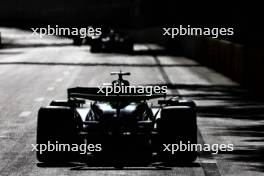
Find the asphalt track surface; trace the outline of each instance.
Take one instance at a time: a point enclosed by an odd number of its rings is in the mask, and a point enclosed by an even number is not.
[[[264,149],[263,116],[263,103],[247,96],[244,90],[231,80],[203,66],[196,62],[184,57],[169,56],[154,45],[136,45],[134,55],[114,54],[91,54],[88,46],[76,47],[71,45],[71,40],[57,37],[46,37],[42,39],[32,36],[30,32],[16,29],[1,28],[4,43],[8,43],[0,52],[0,176],[13,175],[41,176],[48,175],[150,175],[204,175],[208,176],[231,175],[263,175],[263,153]],[[126,167],[120,170],[109,167],[91,167],[81,164],[49,166],[38,163],[30,144],[35,144],[36,132],[37,113],[40,106],[48,105],[52,99],[66,99],[66,88],[80,86],[97,86],[107,82],[111,82],[112,78],[108,72],[121,70],[128,71],[132,74],[128,79],[135,85],[168,85],[170,96],[179,94],[186,98],[192,99],[198,104],[198,143],[217,144],[234,144],[234,151],[215,154],[201,152],[195,163],[188,165],[181,165],[170,167],[156,167],[152,165],[144,167]]]

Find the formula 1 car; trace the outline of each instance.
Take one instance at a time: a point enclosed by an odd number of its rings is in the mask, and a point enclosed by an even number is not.
[[[53,100],[49,106],[40,108],[38,113],[37,130],[37,145],[39,145],[39,150],[37,150],[37,158],[39,162],[49,163],[74,162],[72,161],[85,162],[89,164],[97,163],[110,164],[115,167],[132,166],[144,164],[149,164],[160,161],[162,163],[189,163],[195,161],[197,157],[197,151],[180,150],[176,150],[180,144],[197,144],[197,138],[196,108],[193,101],[176,98],[166,99],[166,94],[162,93],[155,93],[150,96],[143,93],[112,93],[106,96],[103,92],[103,88],[93,87],[77,87],[68,89],[68,100]],[[129,86],[129,82],[123,79],[123,75],[130,75],[130,73],[125,73],[120,71],[111,73],[113,75],[119,75],[118,79],[112,82],[111,86]],[[84,154],[77,148],[70,150],[61,150],[61,147],[76,146],[80,146],[86,144],[88,151]],[[40,150],[42,144],[53,144],[52,150]],[[159,98],[157,106],[152,105],[148,100]]]
[[[91,47],[90,49],[91,53],[101,53],[99,52],[108,53],[119,53],[132,54],[133,50],[133,43],[129,38],[124,36],[119,33],[118,33],[112,29],[110,29],[109,32],[104,32],[101,36],[90,39],[90,43],[89,41]]]

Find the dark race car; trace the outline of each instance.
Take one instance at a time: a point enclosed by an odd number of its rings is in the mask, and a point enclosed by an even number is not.
[[[119,53],[132,54],[133,50],[133,42],[127,37],[111,29],[107,32],[102,32],[104,33],[100,36],[88,39],[91,47],[90,50],[92,53]]]
[[[37,143],[38,147],[37,156],[38,161],[46,163],[85,162],[89,164],[110,164],[116,167],[131,166],[142,164],[147,165],[154,162],[169,163],[189,163],[195,161],[197,156],[197,151],[184,151],[176,150],[180,144],[197,144],[197,130],[195,102],[176,98],[164,99],[165,94],[161,93],[152,94],[151,96],[144,93],[112,93],[107,95],[103,93],[108,87],[99,88],[97,87],[77,87],[68,89],[68,100],[53,100],[50,105],[39,109],[37,127]],[[117,74],[120,78],[113,81],[111,86],[129,86],[129,82],[121,77],[130,74],[121,72],[111,74]],[[147,100],[159,98],[158,105],[154,106]],[[49,147],[54,150],[48,150]],[[82,151],[80,146],[83,146]],[[83,152],[84,147],[86,152]]]

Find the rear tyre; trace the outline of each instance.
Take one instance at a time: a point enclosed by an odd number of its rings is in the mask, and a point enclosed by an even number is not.
[[[157,123],[158,137],[158,155],[161,160],[165,162],[172,163],[180,163],[178,164],[186,163],[190,163],[196,160],[197,156],[197,151],[187,148],[192,144],[197,144],[197,131],[196,112],[195,108],[188,106],[167,106],[162,109],[161,113],[161,117]],[[170,145],[169,150],[165,149],[165,145]]]
[[[74,110],[68,107],[49,106],[40,108],[38,113],[37,130],[37,142],[39,151],[37,151],[37,157],[38,161],[46,163],[57,163],[75,161],[78,157],[78,152],[74,151],[71,151],[71,147],[76,144],[80,144],[81,141],[78,135],[78,130],[76,121],[74,117]],[[41,147],[46,149],[45,151],[40,151]],[[63,150],[65,151],[58,151]]]

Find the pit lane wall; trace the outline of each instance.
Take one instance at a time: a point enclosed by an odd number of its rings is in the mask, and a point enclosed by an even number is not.
[[[176,42],[170,44],[170,48],[173,49],[183,55],[191,58],[197,61],[203,65],[207,66],[221,73],[239,83],[243,86],[253,90],[264,95],[263,91],[264,85],[264,52],[263,47],[257,45],[237,44],[237,43],[224,40],[200,37],[188,37],[190,38],[180,39]]]

